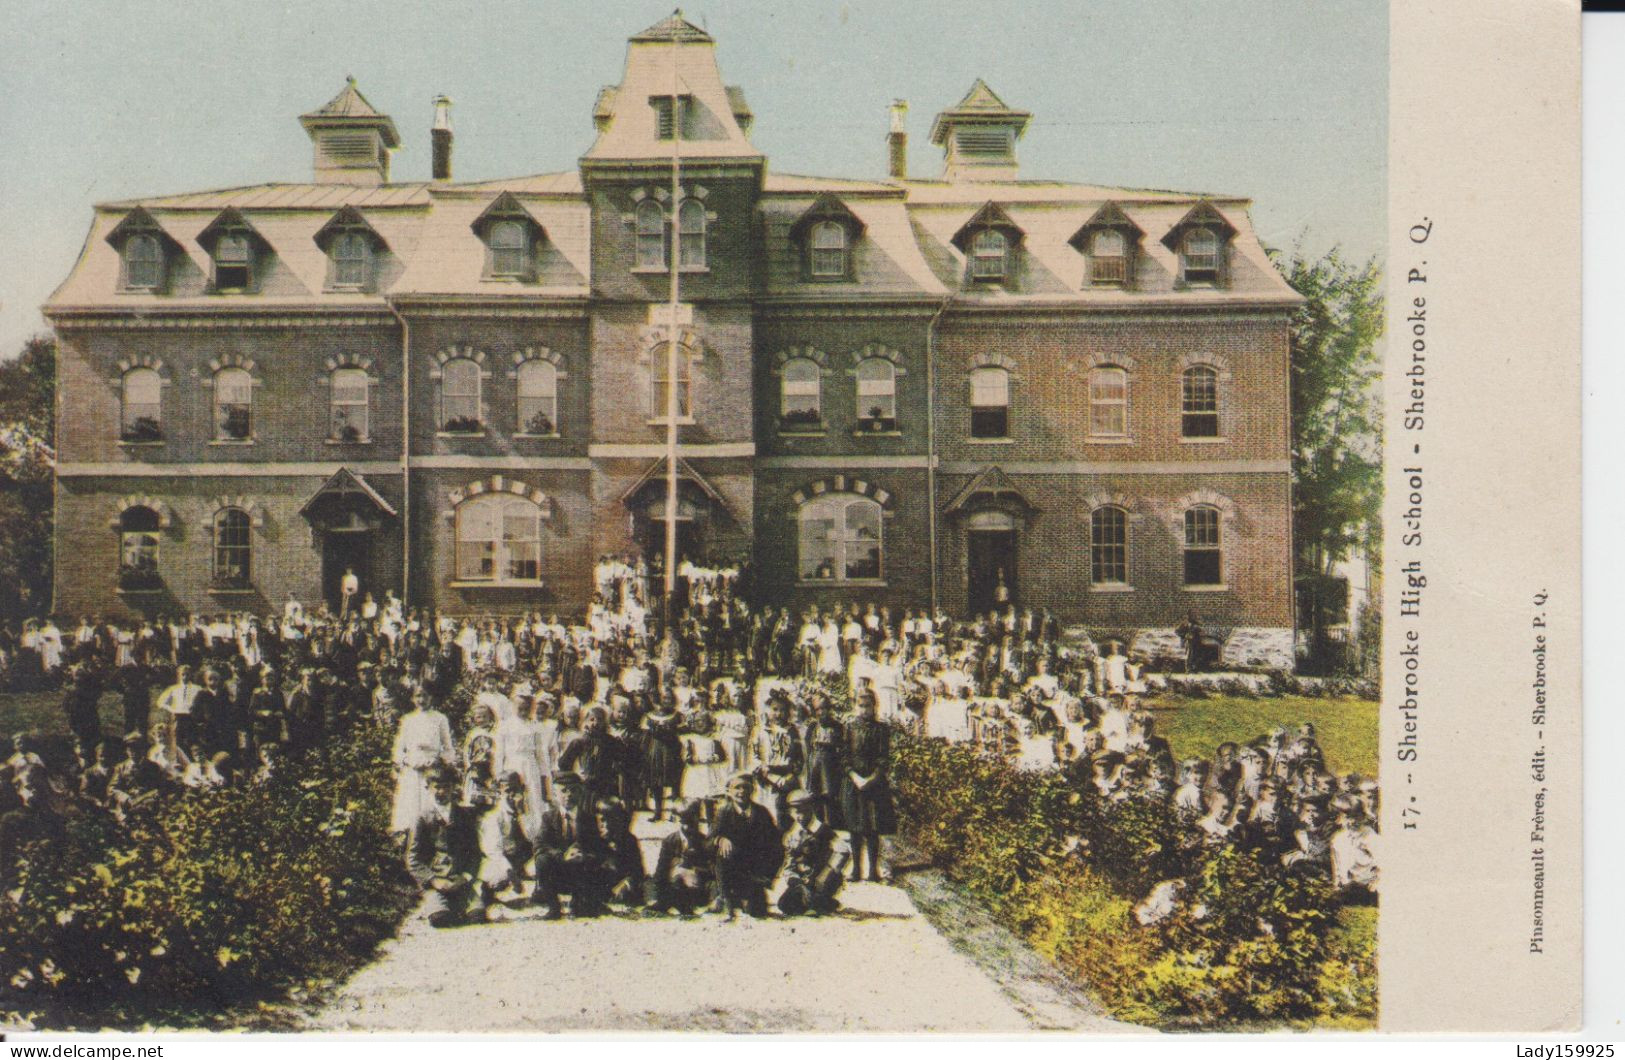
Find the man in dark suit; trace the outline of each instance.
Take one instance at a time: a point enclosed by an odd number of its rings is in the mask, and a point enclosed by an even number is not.
[[[543,814],[534,861],[536,884],[532,899],[534,904],[547,907],[546,918],[552,920],[562,918],[561,895],[571,897],[570,911],[573,919],[603,915],[613,881],[610,853],[597,826],[596,819],[579,778],[567,773],[556,778],[560,800],[560,807],[548,807]]]
[[[626,760],[626,748],[609,730],[608,716],[602,707],[592,707],[585,713],[582,732],[567,743],[560,754],[558,767],[561,772],[575,774],[587,791],[589,802],[599,797],[620,797]]]
[[[741,905],[751,917],[762,918],[768,915],[766,892],[783,862],[784,852],[781,834],[769,810],[754,802],[755,780],[750,774],[738,774],[729,782],[726,801],[718,810],[710,831],[710,839],[716,862],[718,904],[726,910],[729,919],[735,919]]]
[[[841,907],[835,896],[843,886],[840,864],[832,865],[836,833],[834,828],[820,819],[818,813],[821,798],[809,791],[795,791],[788,796],[788,804],[795,823],[785,838],[786,860],[784,890],[778,901],[779,910],[788,917],[809,913],[816,916],[835,912]]]

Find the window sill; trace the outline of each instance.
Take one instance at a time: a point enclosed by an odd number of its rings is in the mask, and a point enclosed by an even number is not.
[[[1085,444],[1096,445],[1134,445],[1134,438],[1126,436],[1088,436]]]
[[[1087,591],[1092,593],[1109,594],[1115,594],[1132,593],[1136,591],[1134,586],[1124,583],[1105,583],[1101,584],[1090,584]]]
[[[324,293],[349,294],[365,294],[372,293],[369,284],[329,284],[323,288]]]
[[[323,441],[325,445],[333,446],[364,445],[372,444],[374,440],[369,437],[364,437],[351,440],[336,438],[328,438]]]
[[[978,445],[1001,445],[1014,444],[1015,439],[1008,437],[987,438],[972,437],[965,439],[967,444]]]
[[[780,427],[778,431],[779,436],[785,438],[815,438],[827,436],[827,430],[821,427],[817,428],[793,429]]]
[[[1209,593],[1224,592],[1229,591],[1229,585],[1221,583],[1212,585],[1186,585],[1182,586],[1183,591],[1190,592]]]
[[[256,444],[256,439],[250,438],[246,439],[214,439],[206,443],[211,446],[233,447],[250,446]]]
[[[888,583],[885,579],[831,579],[800,579],[797,583],[798,587],[807,588],[840,588],[863,587],[886,587]]]
[[[858,438],[883,438],[902,437],[903,432],[897,429],[872,431],[859,429],[852,432],[853,437]]]
[[[668,425],[668,421],[666,417],[659,417],[657,418],[651,418],[646,421],[647,426],[658,426],[663,427]],[[680,426],[686,426],[695,424],[695,419],[691,416],[678,416],[676,423]]]
[[[143,596],[162,595],[166,590],[164,587],[137,589],[119,587],[114,590],[117,596]]]
[[[511,436],[515,439],[540,440],[555,440],[559,439],[563,436],[559,432],[545,433],[517,432]]]
[[[212,595],[256,595],[259,591],[251,586],[211,586],[205,590]]]
[[[1203,445],[1220,444],[1228,442],[1228,438],[1224,437],[1187,437],[1181,436],[1180,441],[1183,444]]]
[[[453,580],[448,583],[450,588],[459,589],[532,589],[544,587],[544,581],[539,580],[518,580],[498,581],[476,580]]]
[[[635,275],[658,276],[669,276],[671,272],[669,265],[659,267],[635,267],[629,271]],[[705,266],[680,266],[678,270],[680,275],[708,274],[710,270]]]
[[[485,438],[486,432],[482,430],[477,432],[467,431],[458,431],[454,432],[442,431],[436,431],[436,437],[446,439],[469,438]]]
[[[145,448],[160,447],[166,444],[164,440],[130,440],[120,439],[117,444],[122,448]]]

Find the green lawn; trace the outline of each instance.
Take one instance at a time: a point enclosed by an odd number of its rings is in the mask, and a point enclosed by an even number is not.
[[[1177,696],[1157,696],[1146,701],[1155,713],[1156,730],[1170,741],[1175,758],[1211,757],[1218,745],[1225,742],[1248,743],[1280,724],[1292,732],[1304,721],[1313,723],[1329,769],[1337,773],[1355,772],[1368,777],[1378,773],[1378,704],[1357,698],[1314,698],[1295,696],[1257,699],[1225,696],[1196,699]]]
[[[15,732],[33,730],[51,734],[64,734],[68,732],[66,716],[62,708],[63,695],[61,691],[22,693],[0,693],[0,737],[8,737]],[[122,704],[117,694],[108,693],[103,695],[99,705],[103,731],[109,738],[116,739],[122,736]]]

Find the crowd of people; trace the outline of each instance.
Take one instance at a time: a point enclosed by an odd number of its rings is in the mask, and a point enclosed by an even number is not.
[[[886,879],[897,816],[890,783],[890,739],[897,728],[968,745],[1024,769],[1061,769],[1104,801],[1155,799],[1174,807],[1194,844],[1245,844],[1291,868],[1322,874],[1340,887],[1375,894],[1376,781],[1328,771],[1312,727],[1273,731],[1244,746],[1223,744],[1211,758],[1176,761],[1141,702],[1145,660],[1064,636],[1053,615],[1012,606],[962,622],[927,610],[845,605],[807,609],[745,606],[736,571],[684,565],[682,603],[667,631],[657,627],[654,584],[641,560],[604,556],[596,571],[597,598],[577,623],[551,615],[453,617],[405,607],[395,595],[309,611],[291,598],[276,616],[223,615],[115,622],[87,618],[67,631],[47,620],[0,639],[0,675],[11,689],[59,689],[74,744],[70,762],[47,764],[38,733],[18,734],[0,786],[0,872],[9,872],[18,840],[50,830],[69,811],[123,813],[160,793],[265,781],[286,758],[370,724],[394,728],[396,791],[391,816],[410,873],[425,893],[424,914],[438,927],[501,916],[513,904],[534,903],[551,916],[592,917],[616,906],[653,913],[822,915],[838,910],[845,881]],[[107,691],[121,700],[123,741],[105,740],[98,706]],[[1178,889],[1162,885],[1138,909],[1142,922],[1154,922],[1178,904]]]

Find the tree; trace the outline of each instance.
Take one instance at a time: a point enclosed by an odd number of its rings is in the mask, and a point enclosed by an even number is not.
[[[1306,259],[1297,250],[1276,259],[1291,286],[1307,300],[1293,315],[1290,352],[1294,539],[1299,583],[1306,591],[1308,625],[1318,641],[1326,612],[1339,610],[1332,598],[1334,593],[1346,601],[1346,584],[1333,576],[1336,565],[1361,550],[1376,564],[1381,551],[1382,445],[1381,359],[1376,345],[1384,330],[1383,272],[1374,258],[1359,265],[1345,260],[1335,248],[1319,259]]]
[[[19,357],[0,363],[0,619],[14,620],[46,611],[51,601],[55,405],[54,401],[56,345],[53,338],[42,336],[27,340]]]

